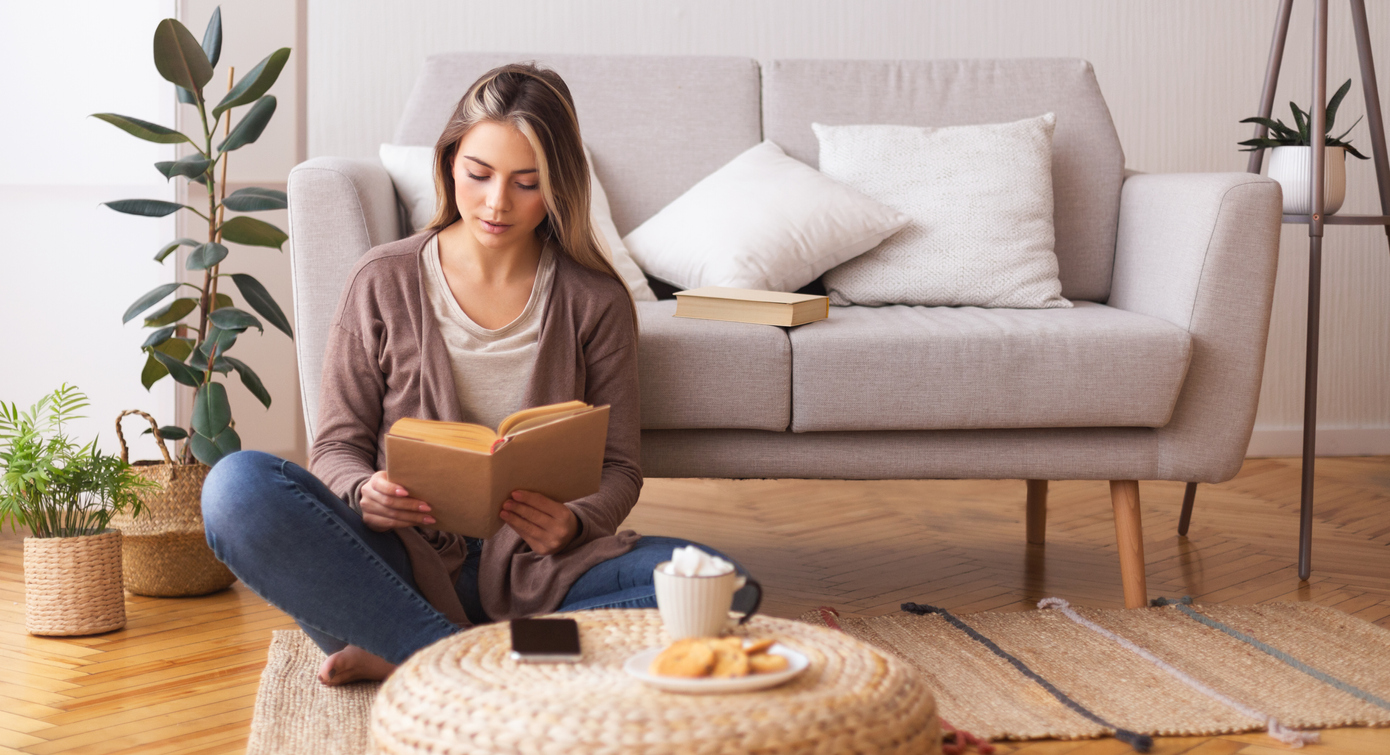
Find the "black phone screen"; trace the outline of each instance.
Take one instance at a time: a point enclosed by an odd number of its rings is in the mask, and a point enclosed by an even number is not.
[[[579,636],[577,624],[573,619],[541,619],[527,618],[511,620],[510,626],[512,649],[514,653],[524,656],[578,656],[580,652]]]

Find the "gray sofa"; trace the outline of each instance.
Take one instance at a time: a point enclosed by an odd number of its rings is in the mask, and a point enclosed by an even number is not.
[[[505,62],[534,58],[562,73],[573,91],[583,132],[621,233],[626,234],[708,174],[766,137],[811,166],[818,162],[811,122],[940,125],[1004,122],[1052,111],[1057,114],[1054,148],[1056,250],[1063,290],[1073,309],[1015,310],[891,306],[834,308],[829,319],[792,329],[672,318],[674,301],[640,303],[643,470],[648,477],[921,478],[1029,479],[1029,541],[1042,540],[1047,479],[1111,480],[1126,605],[1141,606],[1146,598],[1137,480],[1224,482],[1238,472],[1254,425],[1276,269],[1281,199],[1277,183],[1249,174],[1127,175],[1116,131],[1089,64],[1078,60],[893,61],[770,61],[730,58],[450,54],[429,57],[400,120],[394,143],[432,146],[459,97],[481,72]],[[347,272],[367,249],[404,235],[391,178],[377,162],[320,156],[296,167],[288,180],[299,367],[309,439],[313,438],[326,331]]]

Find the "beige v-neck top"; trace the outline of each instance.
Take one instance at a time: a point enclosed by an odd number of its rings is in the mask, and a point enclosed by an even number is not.
[[[465,421],[495,428],[507,416],[521,408],[522,397],[535,366],[541,322],[554,274],[554,253],[548,243],[543,249],[529,299],[522,313],[510,323],[498,329],[487,329],[473,321],[463,310],[449,288],[442,267],[437,235],[431,236],[422,251],[423,282],[432,311],[447,349],[459,403]]]

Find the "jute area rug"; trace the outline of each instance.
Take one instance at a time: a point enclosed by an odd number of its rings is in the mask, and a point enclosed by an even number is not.
[[[805,614],[804,621],[833,627],[896,654],[920,669],[935,693],[941,717],[952,726],[991,739],[1075,739],[1114,735],[1128,740],[1153,735],[1194,736],[1265,730],[1291,741],[1304,731],[1330,727],[1390,725],[1390,632],[1331,608],[1304,603],[1239,606],[1179,604],[1132,610],[1074,609],[1059,601],[1044,610],[952,616],[948,613],[900,614],[869,618],[842,618],[827,610]],[[379,685],[362,683],[336,688],[323,687],[314,677],[324,656],[301,631],[276,631],[258,694],[247,753],[357,754],[369,752],[368,724],[371,705]]]

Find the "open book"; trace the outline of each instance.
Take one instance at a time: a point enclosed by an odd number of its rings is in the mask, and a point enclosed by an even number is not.
[[[405,418],[394,423],[386,436],[387,477],[407,490],[410,496],[430,503],[435,529],[486,539],[502,527],[501,506],[514,490],[533,491],[564,503],[599,491],[606,440],[609,406],[594,407],[579,400],[521,410],[503,419],[496,431],[481,425]]]

